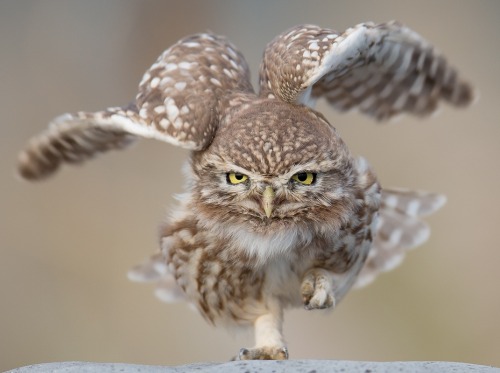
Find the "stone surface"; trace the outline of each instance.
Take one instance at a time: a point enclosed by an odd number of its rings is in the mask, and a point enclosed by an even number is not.
[[[171,367],[165,366],[155,366],[124,364],[80,362],[69,362],[32,365],[8,371],[12,373],[41,373],[50,372],[65,373],[88,372],[110,373],[114,372],[133,373],[184,373],[189,372],[224,373],[228,372],[249,373],[264,373],[268,372],[281,373],[311,373],[334,372],[363,373],[375,373],[418,372],[428,373],[432,372],[441,373],[451,372],[468,373],[500,373],[500,368],[462,363],[446,362],[369,362],[322,360],[290,360],[286,361],[240,361],[220,363],[201,363]]]

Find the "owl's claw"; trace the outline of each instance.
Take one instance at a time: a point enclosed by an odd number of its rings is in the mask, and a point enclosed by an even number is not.
[[[331,287],[330,279],[326,271],[318,269],[310,271],[304,278],[301,287],[301,292],[305,309],[307,310],[331,308],[335,306],[335,299]]]
[[[244,348],[240,349],[238,357],[238,360],[288,360],[288,349],[285,347],[262,347],[258,348],[254,348],[250,349]]]

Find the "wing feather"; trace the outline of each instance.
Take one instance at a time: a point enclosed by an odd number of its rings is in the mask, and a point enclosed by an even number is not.
[[[139,92],[133,102],[126,107],[116,107],[93,113],[80,112],[75,114],[65,114],[54,119],[46,131],[31,140],[19,157],[19,170],[22,177],[31,180],[41,179],[52,174],[62,162],[80,163],[109,150],[122,149],[138,138],[148,138],[162,141],[193,150],[201,150],[208,146],[212,140],[218,125],[220,97],[229,91],[253,92],[249,79],[248,66],[241,53],[225,38],[211,34],[198,34],[183,39],[164,52],[144,75],[139,85]]]
[[[381,273],[392,270],[400,264],[408,251],[426,242],[430,234],[430,227],[420,218],[435,212],[445,204],[446,200],[445,196],[434,193],[401,189],[383,189],[381,195],[381,206],[379,212],[379,218],[372,246],[367,260],[358,277],[354,286],[359,288],[370,283]]]
[[[395,21],[381,24],[366,23],[360,24],[341,33],[311,25],[298,26],[280,35],[267,46],[261,68],[260,83],[262,96],[279,98],[288,102],[300,103],[313,106],[317,99],[323,97],[334,107],[341,111],[356,109],[378,120],[388,119],[400,113],[408,113],[419,116],[431,114],[437,107],[439,101],[443,100],[455,106],[465,106],[473,100],[473,91],[470,85],[460,79],[455,69],[423,38],[415,32]]]
[[[125,131],[122,125],[124,121],[131,121],[132,112],[125,116],[119,113],[123,109],[110,109],[97,113],[82,113],[61,115],[53,120],[46,131],[30,140],[24,151],[20,153],[18,160],[18,169],[21,176],[26,179],[31,180],[42,179],[52,174],[63,162],[75,164],[83,162],[94,157],[98,154],[111,150],[125,148],[134,142],[138,137],[130,131]],[[140,124],[131,122],[130,127],[134,127],[138,130],[142,128]]]

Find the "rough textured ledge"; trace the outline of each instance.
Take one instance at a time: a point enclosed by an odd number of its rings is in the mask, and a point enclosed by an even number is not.
[[[52,363],[27,366],[8,371],[14,373],[40,373],[50,372],[65,373],[90,372],[109,373],[113,372],[136,373],[181,373],[192,372],[225,373],[229,372],[250,373],[257,372],[264,373],[268,372],[281,373],[320,373],[324,372],[375,373],[418,372],[428,373],[432,372],[441,373],[451,372],[468,373],[500,373],[500,368],[462,363],[446,362],[369,362],[322,360],[290,360],[286,361],[240,361],[221,363],[202,363],[171,367],[107,363],[75,362]]]

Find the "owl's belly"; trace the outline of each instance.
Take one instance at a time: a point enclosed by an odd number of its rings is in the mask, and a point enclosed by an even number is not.
[[[256,318],[268,312],[269,303],[278,301],[282,308],[302,307],[301,283],[305,273],[310,269],[317,267],[335,271],[342,266],[342,274],[338,273],[340,280],[350,273],[349,269],[366,256],[360,253],[367,248],[356,248],[357,240],[343,240],[336,234],[328,239],[315,240],[306,247],[302,246],[292,247],[287,251],[275,253],[264,262],[259,261],[246,250],[237,249],[233,242],[197,228],[194,223],[184,223],[168,229],[168,236],[164,236],[163,247],[170,269],[190,301],[209,322],[216,324],[244,325],[254,322]],[[352,257],[352,263],[346,267],[345,261]],[[324,268],[330,264],[333,268]]]

